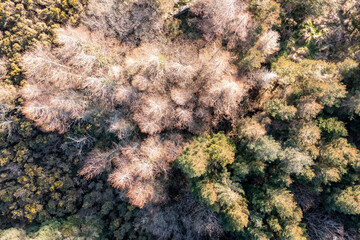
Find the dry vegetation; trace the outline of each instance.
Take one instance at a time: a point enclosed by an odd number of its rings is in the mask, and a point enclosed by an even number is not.
[[[246,4],[232,0],[222,3],[215,1],[196,1],[191,10],[203,17],[196,20],[196,26],[202,29],[208,44],[204,47],[189,40],[179,40],[170,42],[160,37],[155,38],[161,31],[167,5],[162,4],[159,9],[152,1],[140,0],[127,4],[122,1],[105,1],[93,0],[89,6],[83,22],[92,32],[83,27],[74,28],[68,27],[60,28],[56,33],[59,47],[55,48],[40,44],[26,53],[22,60],[27,82],[21,89],[21,95],[24,99],[23,113],[44,131],[57,131],[65,134],[73,123],[86,119],[96,111],[106,117],[104,124],[108,131],[117,134],[119,141],[114,149],[106,150],[95,149],[88,156],[80,173],[88,178],[94,177],[115,166],[108,179],[113,186],[124,191],[132,204],[143,207],[148,203],[166,200],[163,181],[172,163],[181,151],[184,140],[181,136],[173,132],[181,130],[194,134],[204,134],[224,120],[233,124],[237,121],[242,110],[240,104],[248,94],[249,89],[266,87],[277,75],[273,73],[259,68],[249,72],[239,72],[232,53],[226,50],[220,43],[222,39],[226,39],[230,48],[248,39],[247,29],[251,26],[251,16],[246,11]],[[278,50],[278,33],[268,30],[258,40],[253,49],[262,52],[263,59]],[[140,132],[147,135],[144,139],[137,139]]]
[[[314,210],[316,211],[306,214],[305,215],[305,221],[307,225],[308,234],[311,239],[316,240],[330,239],[335,240],[350,240],[357,239],[357,233],[353,230],[350,231],[346,230],[343,222],[340,216],[333,213],[329,213],[325,211],[318,211]]]
[[[133,1],[113,0],[89,0],[88,7],[86,14],[82,20],[82,22],[92,30],[103,30],[107,35],[118,39],[122,42],[126,42],[131,44],[138,43],[141,41],[148,41],[152,40],[162,33],[164,21],[164,12],[157,7],[156,1],[150,0],[137,0]]]
[[[8,112],[15,108],[15,101],[18,96],[17,94],[17,90],[13,85],[6,82],[7,65],[7,61],[4,59],[0,59],[0,133],[6,132],[9,136],[11,133],[13,126],[13,120],[9,118],[6,116]]]
[[[57,131],[62,134],[67,131],[73,120],[79,120],[83,118],[96,107],[100,108],[109,107],[112,103],[113,90],[118,80],[121,80],[120,71],[117,69],[121,69],[119,59],[124,50],[114,41],[110,39],[106,39],[100,34],[92,34],[84,28],[76,29],[70,28],[61,29],[57,32],[60,48],[52,48],[42,45],[38,46],[23,56],[23,66],[26,70],[27,82],[21,90],[21,95],[26,101],[23,107],[23,111],[26,116],[34,121],[36,125],[47,131]],[[99,105],[95,105],[90,101],[94,98],[102,100]],[[110,60],[111,64],[107,64]]]
[[[215,0],[198,0],[192,5],[191,11],[198,16],[191,21],[195,24],[202,33],[207,41],[212,41],[222,36],[227,42],[227,46],[230,48],[235,48],[240,43],[248,40],[248,36],[253,24],[251,13],[247,12],[248,5],[246,1],[232,0],[219,1]]]
[[[360,230],[360,76],[359,62],[360,4],[358,0],[70,0],[1,0],[0,6],[0,106],[0,223],[0,239],[37,238],[84,236],[88,239],[271,239],[293,240],[320,239],[358,239]],[[29,222],[44,223],[37,232],[2,228],[23,226]],[[76,215],[80,222],[68,215]]]
[[[203,205],[194,200],[193,196],[189,193],[184,193],[177,201],[169,203],[165,205],[150,205],[139,212],[137,220],[135,223],[135,227],[144,231],[149,232],[155,236],[158,240],[173,239],[201,239],[205,238],[218,239],[224,235],[224,231],[222,226],[215,214],[210,211]]]

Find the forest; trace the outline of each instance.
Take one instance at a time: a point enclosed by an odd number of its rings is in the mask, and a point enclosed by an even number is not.
[[[359,240],[360,234],[360,0],[0,0],[0,240],[110,240],[115,239],[200,240]]]

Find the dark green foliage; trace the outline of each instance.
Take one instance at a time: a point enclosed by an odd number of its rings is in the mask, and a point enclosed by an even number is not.
[[[332,188],[332,184],[336,183],[343,189],[346,184],[357,184],[359,180],[356,176],[359,168],[359,152],[349,138],[350,134],[346,122],[346,117],[336,114],[343,112],[338,110],[345,98],[347,90],[343,81],[345,77],[350,82],[355,78],[354,74],[349,71],[358,65],[350,60],[336,64],[313,60],[303,60],[297,63],[282,57],[273,63],[273,70],[278,73],[280,79],[271,91],[270,99],[265,93],[261,112],[241,120],[238,126],[237,151],[234,162],[225,166],[227,173],[235,186],[242,186],[243,195],[247,200],[247,208],[249,212],[249,224],[237,234],[245,239],[306,239],[307,235],[304,220],[312,224],[313,218],[310,212],[303,221],[303,213],[314,207],[320,195],[328,200],[331,210],[347,214],[356,214],[357,202],[357,188],[348,187],[344,190],[337,190]],[[220,210],[215,206],[218,199],[216,184],[210,177],[197,179],[200,175],[193,178],[195,194],[214,210]],[[294,197],[294,193],[297,188],[305,188],[301,195]],[[344,216],[341,224],[350,224],[349,218]],[[327,234],[333,235],[338,229],[334,229]],[[312,237],[315,229],[310,227]],[[201,163],[193,159],[193,163]],[[185,155],[190,152],[187,148]],[[309,44],[313,41],[310,37]]]
[[[181,156],[177,159],[177,164],[182,171],[191,179],[192,189],[195,194],[201,202],[205,203],[210,209],[221,214],[224,224],[226,230],[235,231],[241,231],[248,223],[248,213],[246,199],[244,198],[242,189],[231,181],[226,170],[226,166],[234,162],[235,149],[233,145],[222,132],[208,136],[204,138],[200,137],[192,141],[189,145],[185,146],[185,150]]]
[[[199,139],[194,140],[185,150],[183,154],[178,159],[177,163],[180,167],[191,178],[193,193],[212,210],[220,213],[223,218],[225,229],[238,232],[241,231],[244,237],[252,239],[259,235],[266,236],[273,236],[272,232],[279,232],[274,235],[284,238],[301,239],[305,239],[305,231],[299,224],[302,217],[302,213],[289,191],[283,188],[260,188],[255,191],[256,187],[246,182],[249,176],[261,179],[269,168],[268,163],[283,159],[289,158],[289,154],[286,149],[284,157],[281,145],[273,139],[266,136],[258,138],[256,141],[247,144],[246,148],[241,150],[234,163],[230,162],[222,166],[222,171],[206,170],[197,176],[183,168],[184,158],[188,159],[189,162],[196,163],[202,159],[198,155],[189,153],[199,153],[198,148]],[[262,221],[267,222],[272,231],[268,231],[262,227]],[[292,166],[291,161],[284,167],[289,170],[293,167],[295,171],[302,171]],[[238,131],[248,136],[249,128],[245,125],[243,130]],[[217,140],[220,144],[222,138],[211,137],[213,141]],[[245,192],[240,184],[244,182],[246,186]],[[226,168],[231,165],[231,172],[227,172]],[[245,201],[245,196],[250,196],[249,201]],[[255,219],[253,210],[257,212]],[[257,125],[250,122],[251,126]],[[274,177],[280,175],[277,172]],[[193,155],[193,159],[188,157]]]
[[[252,50],[254,51],[250,51],[248,55],[244,58],[242,60],[240,64],[242,69],[249,71],[254,70],[252,69],[260,68],[263,61],[261,54],[262,53],[258,50]]]
[[[56,24],[65,23],[69,20],[71,24],[76,24],[84,8],[83,4],[87,1],[69,0],[42,1],[38,0],[31,1],[25,0],[17,0],[15,1],[2,1],[0,7],[0,15],[2,20],[0,27],[3,38],[0,42],[1,54],[5,54],[8,56],[19,56],[19,53],[25,50],[39,41],[51,41],[53,38],[53,30]]]
[[[23,239],[34,240],[67,239],[79,238],[82,239],[100,239],[103,228],[102,221],[95,219],[84,219],[72,216],[65,219],[58,219],[50,221],[47,221],[41,224],[38,229],[29,229],[25,232],[24,230],[15,228],[11,228],[6,230],[0,230],[0,239]]]
[[[135,230],[131,223],[135,217],[136,209],[128,204],[126,200],[120,197],[118,192],[114,189],[100,177],[91,182],[84,179],[77,174],[81,156],[75,154],[78,150],[76,145],[64,141],[63,136],[56,134],[44,134],[35,129],[29,121],[19,119],[12,115],[13,127],[11,134],[1,134],[0,139],[2,144],[1,157],[0,180],[1,187],[0,194],[0,204],[2,228],[9,226],[16,226],[15,222],[24,224],[33,223],[39,223],[56,218],[75,215],[64,222],[62,220],[45,223],[37,233],[32,233],[29,237],[37,239],[50,239],[45,236],[59,236],[59,240],[64,237],[81,236],[90,239],[102,239],[106,237],[110,239],[137,239],[144,234]],[[1,234],[24,234],[19,230],[7,230]],[[88,145],[84,145],[83,152],[87,151]]]
[[[274,99],[270,101],[265,103],[265,108],[267,113],[274,118],[278,120],[286,121],[290,121],[294,119],[297,109],[293,106],[287,106],[286,103],[278,99]]]
[[[329,207],[334,210],[343,213],[351,215],[359,215],[360,213],[360,185],[355,185],[353,186],[347,187],[347,188],[343,190],[337,191],[331,196],[331,204],[329,204]]]
[[[330,118],[326,119],[320,118],[318,119],[319,123],[319,126],[322,132],[322,134],[323,136],[328,138],[329,139],[335,139],[348,136],[348,133],[345,127],[345,126],[344,122],[340,121],[339,121],[335,118]]]
[[[200,137],[196,139],[189,145],[185,146],[185,150],[182,155],[178,158],[177,163],[180,169],[185,173],[191,178],[203,176],[218,170],[222,170],[226,165],[231,164],[234,160],[234,153],[235,147],[229,142],[227,138],[224,134],[219,133],[211,136],[210,135],[204,138]]]
[[[248,143],[247,147],[248,149],[253,155],[255,159],[260,161],[267,162],[272,162],[280,158],[280,157],[282,153],[281,145],[271,137],[267,136],[266,136],[259,138],[257,141]]]

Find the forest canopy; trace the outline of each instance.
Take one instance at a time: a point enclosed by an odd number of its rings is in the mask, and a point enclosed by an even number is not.
[[[331,240],[360,239],[360,47],[360,3],[355,0],[309,1],[289,0],[110,0],[0,0],[0,239],[228,239]]]

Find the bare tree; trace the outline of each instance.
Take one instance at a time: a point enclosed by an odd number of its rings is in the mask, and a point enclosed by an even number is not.
[[[87,5],[88,7],[85,15],[81,21],[92,30],[104,30],[109,36],[118,38],[122,42],[126,42],[132,44],[136,44],[142,41],[148,41],[153,39],[160,34],[161,34],[165,18],[163,10],[167,8],[162,9],[158,6],[154,1],[148,0],[132,0],[125,2],[121,0],[91,0]]]
[[[6,64],[6,60],[4,59],[0,59],[0,132],[4,132],[5,133],[9,136],[11,136],[14,128],[15,128],[15,124],[13,119],[12,118],[7,116],[7,115],[12,109],[16,108],[15,105],[15,101],[18,96],[18,92],[17,90],[13,85],[7,84],[4,81],[6,77],[6,71],[7,73]]]
[[[17,97],[17,91],[15,87],[9,84],[6,84],[2,82],[0,82],[0,118],[3,117],[5,117],[5,114],[11,109],[15,107],[14,102]]]
[[[264,68],[262,68],[249,72],[248,75],[248,80],[247,82],[250,86],[253,85],[257,86],[259,88],[266,88],[271,85],[272,82],[278,78],[278,75],[274,72],[268,70]]]
[[[294,196],[296,201],[301,208],[304,213],[308,212],[312,209],[314,209],[318,208],[320,203],[321,203],[321,196],[315,193],[312,189],[307,186],[301,185],[295,185],[294,183],[295,190],[295,194]]]
[[[222,226],[215,214],[210,211],[202,204],[194,200],[194,199],[190,193],[183,193],[178,197],[178,201],[171,202],[165,205],[160,205],[152,204],[139,211],[135,227],[152,234],[158,239],[201,239],[205,238],[210,239],[220,239],[224,234]]]
[[[200,62],[202,67],[201,76],[205,78],[211,77],[213,79],[221,79],[225,75],[234,75],[238,72],[236,66],[232,64],[234,58],[230,52],[223,49],[220,42],[215,42],[208,45],[204,48],[200,50],[199,57]]]
[[[216,0],[196,0],[190,10],[198,16],[194,19],[192,21],[202,32],[206,40],[211,41],[219,37],[222,37],[228,41],[228,47],[233,48],[241,41],[246,41],[247,36],[252,23],[251,15],[247,10],[247,1],[231,0],[218,1]]]
[[[173,101],[178,105],[183,106],[187,104],[194,95],[193,89],[178,88],[174,87],[175,88],[171,88],[170,92],[170,96]]]
[[[182,149],[182,139],[180,135],[172,134],[166,136],[152,136],[146,139],[142,142],[136,142],[120,149],[121,153],[115,155],[111,161],[115,164],[116,168],[109,176],[108,180],[113,186],[126,192],[126,196],[129,197],[131,203],[141,208],[150,202],[154,202],[163,201],[166,197],[164,190],[164,183],[159,179],[163,179],[167,174],[170,168],[170,163],[174,161]]]
[[[228,117],[234,116],[238,112],[238,108],[241,101],[247,92],[246,85],[238,80],[236,77],[230,76],[224,76],[222,80],[218,82],[212,81],[208,82],[204,90],[201,92],[200,99],[201,104],[204,106],[213,107],[215,115],[224,115]]]
[[[3,59],[0,59],[0,81],[3,81],[5,79],[7,71],[6,65],[6,61],[5,58],[1,58]]]
[[[279,42],[280,36],[278,32],[270,30],[268,30],[268,31],[261,35],[258,41],[257,42],[257,46],[258,50],[260,50],[265,57],[268,57],[270,55],[271,55],[279,50],[280,50],[280,46]]]
[[[111,160],[111,154],[110,154],[106,152],[102,152],[96,149],[89,154],[88,155],[79,174],[85,176],[86,179],[90,179],[95,177],[101,174],[105,169],[109,169],[110,168]]]
[[[77,155],[81,156],[83,153],[84,147],[88,146],[92,146],[96,139],[93,137],[87,134],[82,136],[76,135],[71,134],[71,135],[66,136],[67,141],[61,146],[62,149],[66,149],[68,146],[72,146],[76,148],[78,150]]]
[[[190,131],[190,132],[194,132],[194,130],[196,127],[196,123],[194,118],[192,109],[188,109],[179,107],[175,110],[175,126],[180,129],[186,129]]]
[[[123,85],[119,84],[121,85],[116,85],[114,91],[114,95],[113,97],[116,102],[121,105],[130,105],[136,98],[137,100],[138,95],[135,89],[132,87],[128,85]]]
[[[135,75],[133,78],[131,83],[133,87],[137,88],[139,91],[143,91],[147,90],[150,84],[150,82],[148,78],[144,76],[140,75]]]
[[[35,100],[27,102],[23,105],[23,112],[26,116],[28,118],[34,121],[36,125],[41,127],[45,131],[54,131],[56,130],[60,133],[65,133],[67,130],[73,119],[80,119],[84,116],[87,105],[87,102],[82,97],[71,91],[66,93],[65,91],[52,96],[47,95],[43,95]],[[24,97],[26,98],[26,95],[22,92]],[[26,86],[23,88],[27,88],[30,86]],[[26,90],[31,92],[31,89]]]
[[[21,94],[25,100],[23,107],[23,112],[28,118],[32,120],[45,131],[57,131],[61,133],[66,132],[73,121],[82,119],[97,105],[93,104],[96,102],[99,108],[103,109],[111,105],[113,96],[113,89],[118,81],[122,80],[119,76],[119,60],[116,54],[120,54],[124,51],[116,42],[109,40],[103,45],[104,36],[99,33],[92,34],[83,28],[75,29],[68,27],[59,29],[57,33],[59,42],[62,47],[53,49],[46,46],[40,45],[25,54],[22,60],[22,65],[26,71],[26,78],[27,82],[21,90]],[[114,64],[106,65],[103,59],[110,58]]]
[[[224,117],[234,122],[238,117],[239,106],[249,89],[245,76],[239,76],[237,69],[233,62],[232,54],[222,48],[218,41],[199,50],[197,45],[190,42],[165,42],[159,39],[151,43],[143,43],[129,51],[129,47],[124,46],[114,39],[110,39],[98,32],[89,32],[86,28],[82,27],[76,29],[68,27],[57,31],[60,48],[51,48],[41,45],[27,52],[22,60],[27,82],[21,89],[21,94],[24,99],[23,113],[44,131],[57,131],[64,134],[74,122],[87,119],[98,112],[102,114],[102,127],[118,136],[115,149],[105,150],[95,149],[89,153],[79,174],[89,178],[95,177],[105,171],[110,171],[108,181],[115,187],[121,189],[134,205],[144,207],[150,202],[158,202],[166,199],[165,186],[162,180],[166,178],[172,163],[177,157],[184,141],[180,135],[165,132],[180,130],[198,134],[208,131]],[[70,143],[81,150],[88,139],[69,135]],[[116,0],[109,3],[113,8]],[[139,131],[144,134],[135,134]]]
[[[141,131],[145,133],[153,134],[155,133],[159,133],[170,126],[173,120],[173,106],[169,99],[160,95],[154,95],[150,96],[142,96],[132,107],[134,113],[133,120],[138,124]]]
[[[108,127],[109,132],[116,133],[119,139],[122,140],[132,137],[136,130],[136,126],[133,122],[128,119],[123,115],[119,113],[118,113],[114,115],[114,116],[110,118],[109,123],[110,123],[109,128]]]
[[[325,239],[334,240],[353,240],[358,239],[359,236],[355,229],[345,230],[344,223],[339,215],[334,215],[336,214],[329,213],[324,210],[319,210],[312,212],[310,212],[304,215],[304,219],[306,223],[308,233],[310,238],[316,240],[321,240]]]
[[[145,82],[147,91],[155,93],[156,92],[162,93],[166,92],[167,87],[170,83],[174,83],[180,86],[185,86],[193,80],[199,69],[199,65],[197,62],[197,56],[193,54],[196,52],[191,43],[182,43],[165,44],[161,42],[149,44],[144,44],[132,51],[126,58],[125,63],[131,74],[135,75],[134,80],[137,85],[141,82]],[[141,81],[138,76],[139,73],[141,77]]]

